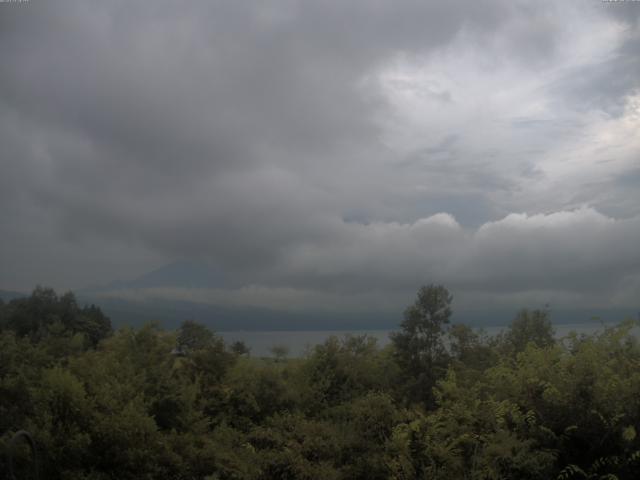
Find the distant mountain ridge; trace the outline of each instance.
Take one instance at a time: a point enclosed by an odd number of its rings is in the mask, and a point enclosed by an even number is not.
[[[127,281],[116,281],[100,286],[74,290],[80,304],[96,304],[109,316],[116,327],[126,325],[137,326],[150,321],[156,321],[168,328],[176,328],[182,321],[190,319],[201,322],[218,331],[256,330],[356,330],[396,328],[402,319],[402,307],[396,312],[369,311],[365,312],[336,312],[320,311],[310,308],[304,311],[240,305],[228,306],[196,300],[164,298],[164,292],[143,292],[147,290],[173,288],[187,291],[191,289],[214,290],[229,291],[230,296],[240,285],[229,280],[221,269],[206,263],[187,260],[178,260]],[[604,321],[619,321],[625,318],[637,318],[637,312],[629,309],[575,309],[552,309],[552,321],[562,323],[600,323],[599,317]],[[462,322],[474,326],[486,326],[507,325],[513,318],[518,310],[505,308],[465,310],[456,309],[454,304],[453,323]],[[0,290],[0,298],[7,302],[15,298],[26,297],[27,293]]]
[[[224,275],[221,269],[202,263],[194,261],[181,260],[163,266],[129,281],[115,281],[102,286],[88,288],[80,290],[80,292],[87,293],[92,293],[113,290],[119,290],[153,288],[168,287],[191,288],[226,288],[227,286]]]
[[[313,330],[386,329],[397,325],[397,319],[380,314],[356,313],[298,312],[275,310],[262,307],[238,306],[232,307],[194,302],[162,299],[160,298],[147,301],[138,301],[116,298],[94,297],[80,294],[79,299],[80,303],[92,303],[98,305],[111,319],[115,327],[126,325],[139,326],[148,322],[159,322],[164,328],[177,328],[183,320],[194,320],[206,325],[215,331],[226,331]]]
[[[128,281],[115,281],[104,285],[77,290],[78,299],[82,303],[93,303],[99,305],[116,326],[125,325],[140,325],[146,322],[157,321],[167,327],[175,328],[184,320],[190,319],[199,321],[206,324],[215,330],[302,330],[322,328],[384,328],[390,324],[389,319],[383,315],[359,314],[342,314],[330,315],[330,319],[325,312],[293,312],[277,310],[264,307],[240,306],[225,306],[186,300],[175,300],[160,298],[149,300],[136,300],[127,298],[126,293],[130,291],[160,288],[193,289],[231,289],[240,287],[227,279],[221,269],[204,263],[186,260],[180,260],[161,267]]]
[[[23,298],[28,296],[30,294],[15,291],[1,290],[0,291],[0,299],[1,299],[6,302],[19,298]]]

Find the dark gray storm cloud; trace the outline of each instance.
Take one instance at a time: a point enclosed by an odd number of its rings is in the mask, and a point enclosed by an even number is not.
[[[590,298],[597,305],[633,305],[640,282],[640,261],[634,245],[640,236],[640,190],[632,187],[638,168],[640,113],[640,6],[587,2],[402,2],[183,1],[32,2],[0,5],[0,204],[0,288],[28,289],[37,282],[72,288],[130,277],[179,258],[218,264],[234,284],[247,284],[246,289],[229,292],[162,291],[155,294],[204,297],[219,302],[278,305],[333,305],[341,309],[370,295],[391,303],[426,281],[446,282],[469,299],[482,293],[518,303],[555,297],[568,304]]]

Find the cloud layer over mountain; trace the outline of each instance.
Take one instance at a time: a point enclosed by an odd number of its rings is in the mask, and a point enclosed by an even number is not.
[[[481,302],[510,305],[552,305],[637,308],[640,289],[640,43],[640,6],[632,3],[515,1],[391,2],[261,2],[45,2],[34,0],[20,4],[0,4],[0,162],[0,236],[0,289],[27,289],[39,282],[66,289],[131,277],[180,258],[217,265],[235,290],[178,287],[126,294],[193,298],[214,303],[319,309],[398,308],[423,282],[447,283],[468,308]]]

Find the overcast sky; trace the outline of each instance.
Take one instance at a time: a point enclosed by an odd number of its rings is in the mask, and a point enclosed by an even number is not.
[[[29,290],[38,283],[64,290],[132,278],[172,261],[189,259],[221,267],[234,291],[174,288],[128,295],[159,295],[203,301],[289,308],[397,308],[424,283],[445,283],[462,305],[564,306],[637,308],[640,292],[640,3],[588,1],[277,1],[33,1],[0,5],[0,289]]]

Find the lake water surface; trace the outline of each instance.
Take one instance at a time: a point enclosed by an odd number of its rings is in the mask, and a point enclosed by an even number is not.
[[[321,344],[332,335],[340,337],[347,335],[366,335],[376,338],[379,346],[386,346],[389,342],[389,334],[394,330],[322,330],[318,331],[239,331],[217,332],[228,342],[241,340],[250,348],[252,356],[272,356],[270,349],[275,346],[283,346],[289,349],[289,356],[302,356],[316,345]],[[606,326],[612,326],[616,323],[578,323],[576,324],[557,324],[553,326],[558,338],[564,337],[571,331],[588,334],[602,329]],[[484,332],[490,335],[495,335],[507,327],[504,326],[483,327]]]

